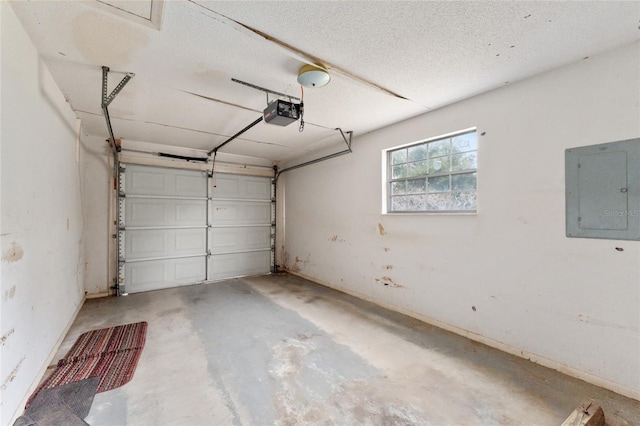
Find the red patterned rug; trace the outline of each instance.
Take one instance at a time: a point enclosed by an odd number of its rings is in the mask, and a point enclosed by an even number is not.
[[[138,322],[84,333],[77,340],[64,358],[59,361],[55,370],[40,386],[29,399],[27,407],[40,390],[51,388],[93,377],[101,377],[97,392],[99,393],[119,387],[129,382],[133,376],[146,339],[147,322]]]
[[[74,344],[62,360],[59,361],[58,365],[64,364],[72,362],[97,355],[133,349],[142,349],[145,345],[147,322],[138,322],[114,327],[90,331],[80,335]]]

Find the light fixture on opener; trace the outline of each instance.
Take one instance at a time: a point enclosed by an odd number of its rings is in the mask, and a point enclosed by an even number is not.
[[[322,87],[326,85],[330,82],[331,78],[329,74],[326,70],[315,65],[307,64],[300,68],[297,79],[298,83],[303,86],[309,88],[317,88]]]

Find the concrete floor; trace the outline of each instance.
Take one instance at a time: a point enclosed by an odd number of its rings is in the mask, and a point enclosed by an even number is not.
[[[87,301],[54,360],[61,358],[80,334],[88,330],[138,321],[149,322],[147,342],[132,382],[120,388],[97,395],[87,420],[90,425],[271,425],[318,424],[341,425],[361,424],[376,425],[416,424],[425,425],[560,425],[583,399],[590,398],[603,407],[608,425],[640,425],[640,403],[385,309],[285,273],[131,295]]]

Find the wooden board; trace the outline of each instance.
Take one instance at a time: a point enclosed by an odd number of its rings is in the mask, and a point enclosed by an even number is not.
[[[571,414],[563,423],[562,426],[605,426],[605,417],[602,408],[594,403],[593,401],[585,400]]]

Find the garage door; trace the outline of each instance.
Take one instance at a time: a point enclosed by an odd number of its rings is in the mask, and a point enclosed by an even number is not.
[[[272,194],[270,178],[217,173],[215,179],[209,216],[212,226],[210,230],[210,246],[209,279],[214,280],[244,275],[254,275],[267,273],[271,270],[272,252]]]
[[[121,292],[133,293],[246,275],[267,273],[271,270],[272,224],[271,178],[216,173],[215,189],[207,172],[134,165],[123,165],[120,177],[119,218],[119,259],[118,272]]]

